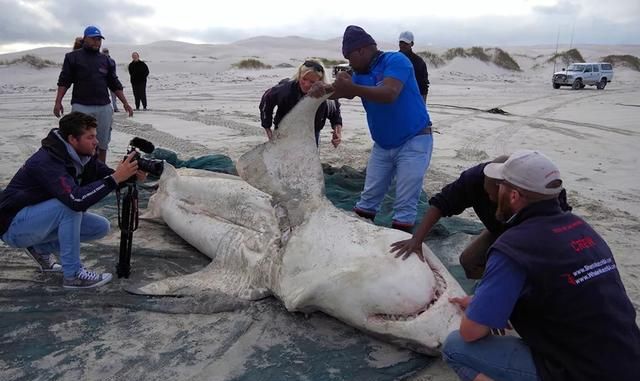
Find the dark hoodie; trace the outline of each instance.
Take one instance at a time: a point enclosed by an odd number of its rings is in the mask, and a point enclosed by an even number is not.
[[[74,211],[85,211],[106,196],[118,186],[111,174],[115,171],[98,160],[96,156],[81,158],[69,152],[74,149],[67,146],[58,133],[58,129],[52,129],[42,143],[42,147],[26,161],[14,176],[8,186],[0,195],[0,236],[6,232],[15,216],[22,208],[40,203],[55,198]]]

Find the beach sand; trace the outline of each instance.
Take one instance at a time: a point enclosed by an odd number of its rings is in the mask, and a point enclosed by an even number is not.
[[[430,67],[429,111],[434,124],[434,153],[424,184],[425,192],[432,194],[457,177],[461,171],[480,162],[523,148],[538,149],[552,158],[560,167],[573,211],[588,220],[610,245],[629,296],[637,310],[640,305],[640,260],[636,253],[640,226],[640,181],[638,177],[640,137],[640,72],[617,66],[613,80],[603,92],[591,87],[576,91],[565,88],[553,90],[550,81],[554,65],[543,61],[554,53],[555,47],[504,47],[518,62],[523,71],[512,72],[472,58],[458,58],[439,68]],[[131,51],[138,51],[150,68],[147,90],[150,111],[136,113],[131,119],[122,112],[115,114],[112,139],[108,160],[113,167],[126,150],[127,142],[134,136],[140,136],[161,147],[176,151],[182,159],[215,153],[228,155],[234,160],[252,147],[265,141],[266,137],[259,121],[258,104],[263,91],[294,72],[294,68],[243,70],[230,67],[242,59],[255,58],[274,66],[281,64],[297,65],[308,56],[340,59],[340,40],[319,41],[296,38],[274,38],[262,37],[227,45],[194,45],[168,41],[140,46],[109,45],[129,102],[134,105],[126,67]],[[49,129],[57,126],[52,111],[59,66],[36,69],[25,64],[0,66],[0,186],[4,187],[22,163],[39,148],[41,140]],[[364,168],[372,145],[361,103],[356,99],[342,101],[343,143],[336,150],[331,146],[329,126],[321,134],[320,154],[322,162],[337,166]],[[577,46],[587,61],[597,61],[608,54],[631,54],[640,57],[640,46]],[[455,375],[439,361],[413,376],[414,380],[456,380]],[[66,49],[42,47],[29,53],[61,63]],[[11,60],[25,53],[0,55],[0,60]],[[71,111],[69,91],[64,100],[65,112]],[[485,112],[493,107],[505,110],[505,115]],[[0,268],[11,260],[2,255]],[[463,217],[474,218],[473,212],[466,212]],[[392,43],[381,47],[394,51]],[[19,253],[5,247],[3,253]],[[440,53],[445,49],[429,49]]]

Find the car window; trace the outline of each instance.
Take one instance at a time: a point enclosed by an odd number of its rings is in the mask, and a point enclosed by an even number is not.
[[[602,70],[612,70],[612,65],[610,64],[602,64]]]
[[[587,72],[592,72],[592,65],[586,65],[585,68],[584,72],[586,73]]]
[[[595,72],[599,72],[599,65],[593,65],[593,71]]]
[[[567,71],[577,71],[581,72],[584,70],[584,66],[586,65],[572,64],[568,67]]]

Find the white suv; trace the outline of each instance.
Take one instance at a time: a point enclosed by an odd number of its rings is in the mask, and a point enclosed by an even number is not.
[[[552,83],[554,89],[558,89],[562,86],[570,86],[574,89],[581,89],[588,85],[595,85],[600,90],[604,89],[608,82],[611,82],[613,75],[613,69],[611,63],[572,63],[566,70],[563,68],[561,72],[557,72],[553,74]]]

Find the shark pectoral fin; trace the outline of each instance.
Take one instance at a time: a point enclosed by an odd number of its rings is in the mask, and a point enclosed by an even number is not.
[[[191,274],[173,277],[144,284],[125,287],[125,291],[135,295],[158,296],[195,296],[209,293],[216,294],[220,293],[246,300],[259,300],[273,295],[268,289],[256,287],[250,285],[246,276],[221,269],[211,264],[200,271]]]

